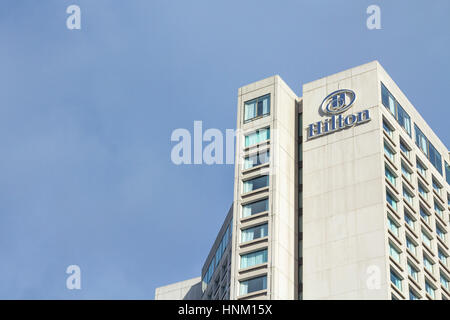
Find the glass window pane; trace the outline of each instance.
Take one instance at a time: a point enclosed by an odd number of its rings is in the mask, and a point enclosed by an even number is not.
[[[263,249],[265,250],[261,250],[254,252],[242,255],[241,258],[241,262],[240,267],[241,269],[250,267],[267,262],[267,249]]]
[[[400,263],[400,252],[390,243],[389,245],[390,255],[397,263]]]
[[[402,281],[398,275],[392,270],[391,269],[390,276],[391,282],[400,290],[402,290]]]
[[[406,112],[401,106],[400,104],[397,104],[398,120],[399,124],[404,128],[409,135],[411,135],[411,121],[410,117]]]
[[[244,121],[249,121],[260,116],[262,116],[270,114],[270,95],[265,95],[267,96],[260,97],[256,99],[248,101],[244,103]]]
[[[415,125],[416,143],[416,144],[428,157],[427,140],[425,136],[419,128]]]
[[[396,212],[397,210],[397,202],[393,197],[390,192],[386,191],[386,199],[387,201]]]
[[[383,83],[381,83],[381,90],[382,98],[382,102],[385,107],[389,109],[389,92],[386,87],[385,87]]]
[[[430,142],[429,145],[429,159],[430,161],[440,174],[442,175],[442,160],[441,155]]]
[[[432,287],[428,281],[425,281],[425,288],[427,293],[433,298],[435,297],[435,291],[433,287]]]
[[[242,242],[246,242],[265,237],[268,235],[268,223],[254,227],[249,228],[242,230],[241,239]]]
[[[261,200],[244,205],[243,204],[242,216],[243,218],[260,213],[266,211],[268,211],[268,199],[265,199]]]
[[[269,151],[264,151],[266,152],[259,153],[249,156],[244,159],[244,169],[248,169],[256,166],[264,164],[269,162],[270,155]]]
[[[266,115],[270,113],[270,96],[268,95],[264,97],[263,96],[262,105],[262,115]]]
[[[253,101],[246,102],[244,106],[244,120],[247,121],[253,119],[255,116],[256,118],[256,100],[251,100]]]
[[[416,246],[409,238],[408,236],[406,239],[407,248],[415,255],[416,253]]]
[[[446,162],[445,161],[445,165],[446,179],[447,183],[450,185],[450,167],[448,163]],[[450,203],[450,196],[449,198],[449,205]]]
[[[256,131],[252,133],[245,136],[245,147],[248,147],[264,141],[270,139],[270,129],[268,128],[264,128],[262,129],[256,130]]]
[[[390,169],[386,166],[385,169],[385,175],[388,180],[389,181],[395,186],[396,181],[396,177],[395,176]]]
[[[261,276],[263,277],[259,277],[243,281],[240,282],[240,294],[242,295],[261,290],[267,289],[267,276]]]
[[[394,235],[398,236],[399,234],[398,226],[396,224],[389,216],[388,218],[388,226],[390,230],[394,233]]]
[[[394,154],[393,152],[387,144],[385,141],[384,145],[384,149],[385,153],[390,160],[393,161],[394,161]]]
[[[395,101],[392,95],[389,95],[388,100],[389,106],[389,110],[394,116],[394,117],[396,116],[395,105]]]

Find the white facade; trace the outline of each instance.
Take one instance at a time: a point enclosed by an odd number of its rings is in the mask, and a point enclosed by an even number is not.
[[[436,234],[436,222],[448,234],[448,202],[447,197],[450,192],[444,173],[439,173],[416,146],[414,124],[418,126],[448,163],[448,150],[433,132],[377,61],[312,82],[304,86],[304,97],[303,122],[307,124],[322,120],[316,109],[326,95],[338,89],[351,89],[356,93],[357,99],[351,108],[344,115],[369,109],[371,118],[369,122],[308,141],[304,134],[303,153],[303,217],[304,299],[409,299],[410,290],[422,298],[426,297],[425,280],[435,288],[435,298],[448,297],[450,293],[439,285],[441,275],[449,277],[448,264],[438,260],[438,248],[448,256],[448,235],[443,242]],[[383,83],[411,118],[410,127],[411,137],[382,103],[381,83]],[[429,169],[424,180],[416,171],[416,157]],[[432,237],[431,248],[424,245],[421,236],[422,229]],[[408,263],[418,269],[417,280],[408,278]],[[416,254],[411,253],[406,245],[406,236],[417,244]],[[426,199],[418,194],[418,182],[428,188],[429,194]],[[423,267],[423,255],[430,258],[433,265],[431,273]],[[441,196],[436,195],[432,189],[432,178],[442,186]],[[420,217],[420,205],[429,210],[429,223]],[[400,278],[401,290],[397,288],[391,281],[391,271]],[[444,209],[442,218],[434,212],[434,200]],[[386,189],[398,203],[393,206],[387,204]],[[412,229],[405,221],[405,211],[415,221]],[[392,159],[385,155],[384,146],[385,142],[394,154]],[[411,205],[403,195],[403,187],[413,196]],[[392,184],[385,174],[386,168],[396,176]],[[393,129],[390,136],[383,128],[383,119]],[[400,148],[400,140],[409,150],[406,155]],[[393,231],[389,228],[392,222],[399,227]],[[410,175],[402,174],[402,167],[410,171]]]

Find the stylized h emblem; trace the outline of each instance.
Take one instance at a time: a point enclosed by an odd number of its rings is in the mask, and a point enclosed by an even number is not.
[[[320,106],[320,110],[325,114],[332,115],[342,113],[351,107],[354,102],[356,98],[355,94],[352,90],[344,89],[340,89],[329,94],[322,102]]]
[[[339,93],[341,94],[337,94],[332,97],[332,106],[335,110],[339,108],[344,106],[345,104],[345,93]]]

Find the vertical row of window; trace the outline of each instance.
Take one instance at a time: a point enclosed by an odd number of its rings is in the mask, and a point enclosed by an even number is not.
[[[411,118],[382,82],[381,85],[382,104],[387,108],[397,121],[405,130],[411,138]],[[441,155],[416,124],[414,124],[415,140],[417,146],[427,157],[440,174],[443,175],[442,164],[442,159]],[[447,163],[445,163],[446,167],[446,180],[450,185],[450,170]],[[383,126],[386,132],[392,137],[392,129],[383,121]]]
[[[303,128],[302,114],[300,113],[298,116],[298,299],[301,300],[303,299],[303,240],[303,215],[302,186],[303,181],[302,174],[303,161],[302,154],[303,138],[302,134],[303,132],[302,128]]]
[[[448,291],[450,278],[445,271],[448,266],[448,254],[443,248],[448,245],[445,209],[441,203],[444,196],[442,183],[433,175],[427,178],[427,167],[416,156],[417,186],[411,177],[413,173],[411,154],[411,149],[400,135],[399,144],[401,156],[400,161],[401,175],[403,179],[398,180],[398,176],[396,172],[396,156],[394,137],[394,129],[387,120],[383,118],[383,126],[386,136],[384,140],[384,151],[386,158],[384,172],[387,183],[386,188],[386,201],[393,212],[388,212],[387,223],[390,234],[388,243],[389,249],[389,255],[392,261],[390,269],[390,279],[393,287],[403,293],[405,283],[401,272],[402,258],[402,248],[396,243],[401,243],[400,236],[400,223],[393,217],[398,216],[399,202],[397,187],[402,186],[401,193],[403,197],[403,213],[405,225],[406,250],[413,256],[406,255],[405,259],[408,275],[412,281],[408,283],[407,291],[411,300],[421,299],[419,284],[419,277],[420,269],[415,265],[418,260],[418,241],[413,238],[417,237],[422,244],[422,262],[424,273],[424,288],[427,294],[428,298],[435,299],[437,295],[438,285],[431,280],[438,276],[441,287]],[[418,206],[419,210],[420,228],[415,228],[417,221],[414,215],[416,206],[414,202],[415,195],[414,190],[416,185],[419,197]],[[432,219],[433,215],[428,208],[430,204],[430,197],[433,201],[434,211],[438,219]],[[435,262],[433,257],[436,250],[438,258],[445,269]],[[433,241],[433,228],[440,242]],[[398,299],[398,295],[392,294],[393,299]],[[447,296],[442,293],[443,300]],[[432,191],[427,185],[432,185]],[[419,236],[415,233],[419,230]],[[435,221],[433,226],[431,221]]]
[[[244,147],[246,148],[258,146],[257,152],[251,152],[245,156],[243,165],[244,175],[249,174],[250,169],[268,164],[271,158],[271,153],[269,148],[263,150],[260,148],[267,145],[270,138],[270,126],[257,129],[244,137]],[[270,115],[270,95],[268,94],[246,102],[244,104],[244,123],[246,123]],[[246,269],[261,265],[268,262],[268,248],[259,248],[256,250],[251,250],[244,253],[240,254],[239,269]],[[264,198],[241,204],[241,218],[244,219],[260,214],[267,213],[269,209],[269,200],[266,195]],[[258,291],[267,289],[267,274],[263,274],[252,278],[239,281],[239,295],[246,295]],[[246,243],[269,236],[268,235],[268,222],[260,223],[241,229],[241,234],[240,243]],[[251,192],[268,188],[270,182],[269,175],[260,175],[252,178],[243,178],[242,192],[245,197]]]
[[[217,249],[209,265],[205,274],[203,275],[202,280],[202,288],[203,292],[205,291],[213,276],[216,269],[216,268],[220,262],[225,251],[230,241],[232,232],[231,233],[232,224],[232,220],[228,225],[225,232],[224,233]]]

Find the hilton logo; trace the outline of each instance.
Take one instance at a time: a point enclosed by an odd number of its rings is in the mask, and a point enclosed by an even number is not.
[[[319,109],[320,114],[332,116],[330,118],[310,124],[308,127],[308,139],[314,138],[331,133],[356,125],[370,121],[370,117],[369,110],[365,110],[357,113],[348,115],[345,118],[341,113],[346,111],[352,106],[356,99],[356,94],[351,90],[344,89],[331,92],[322,102]]]

